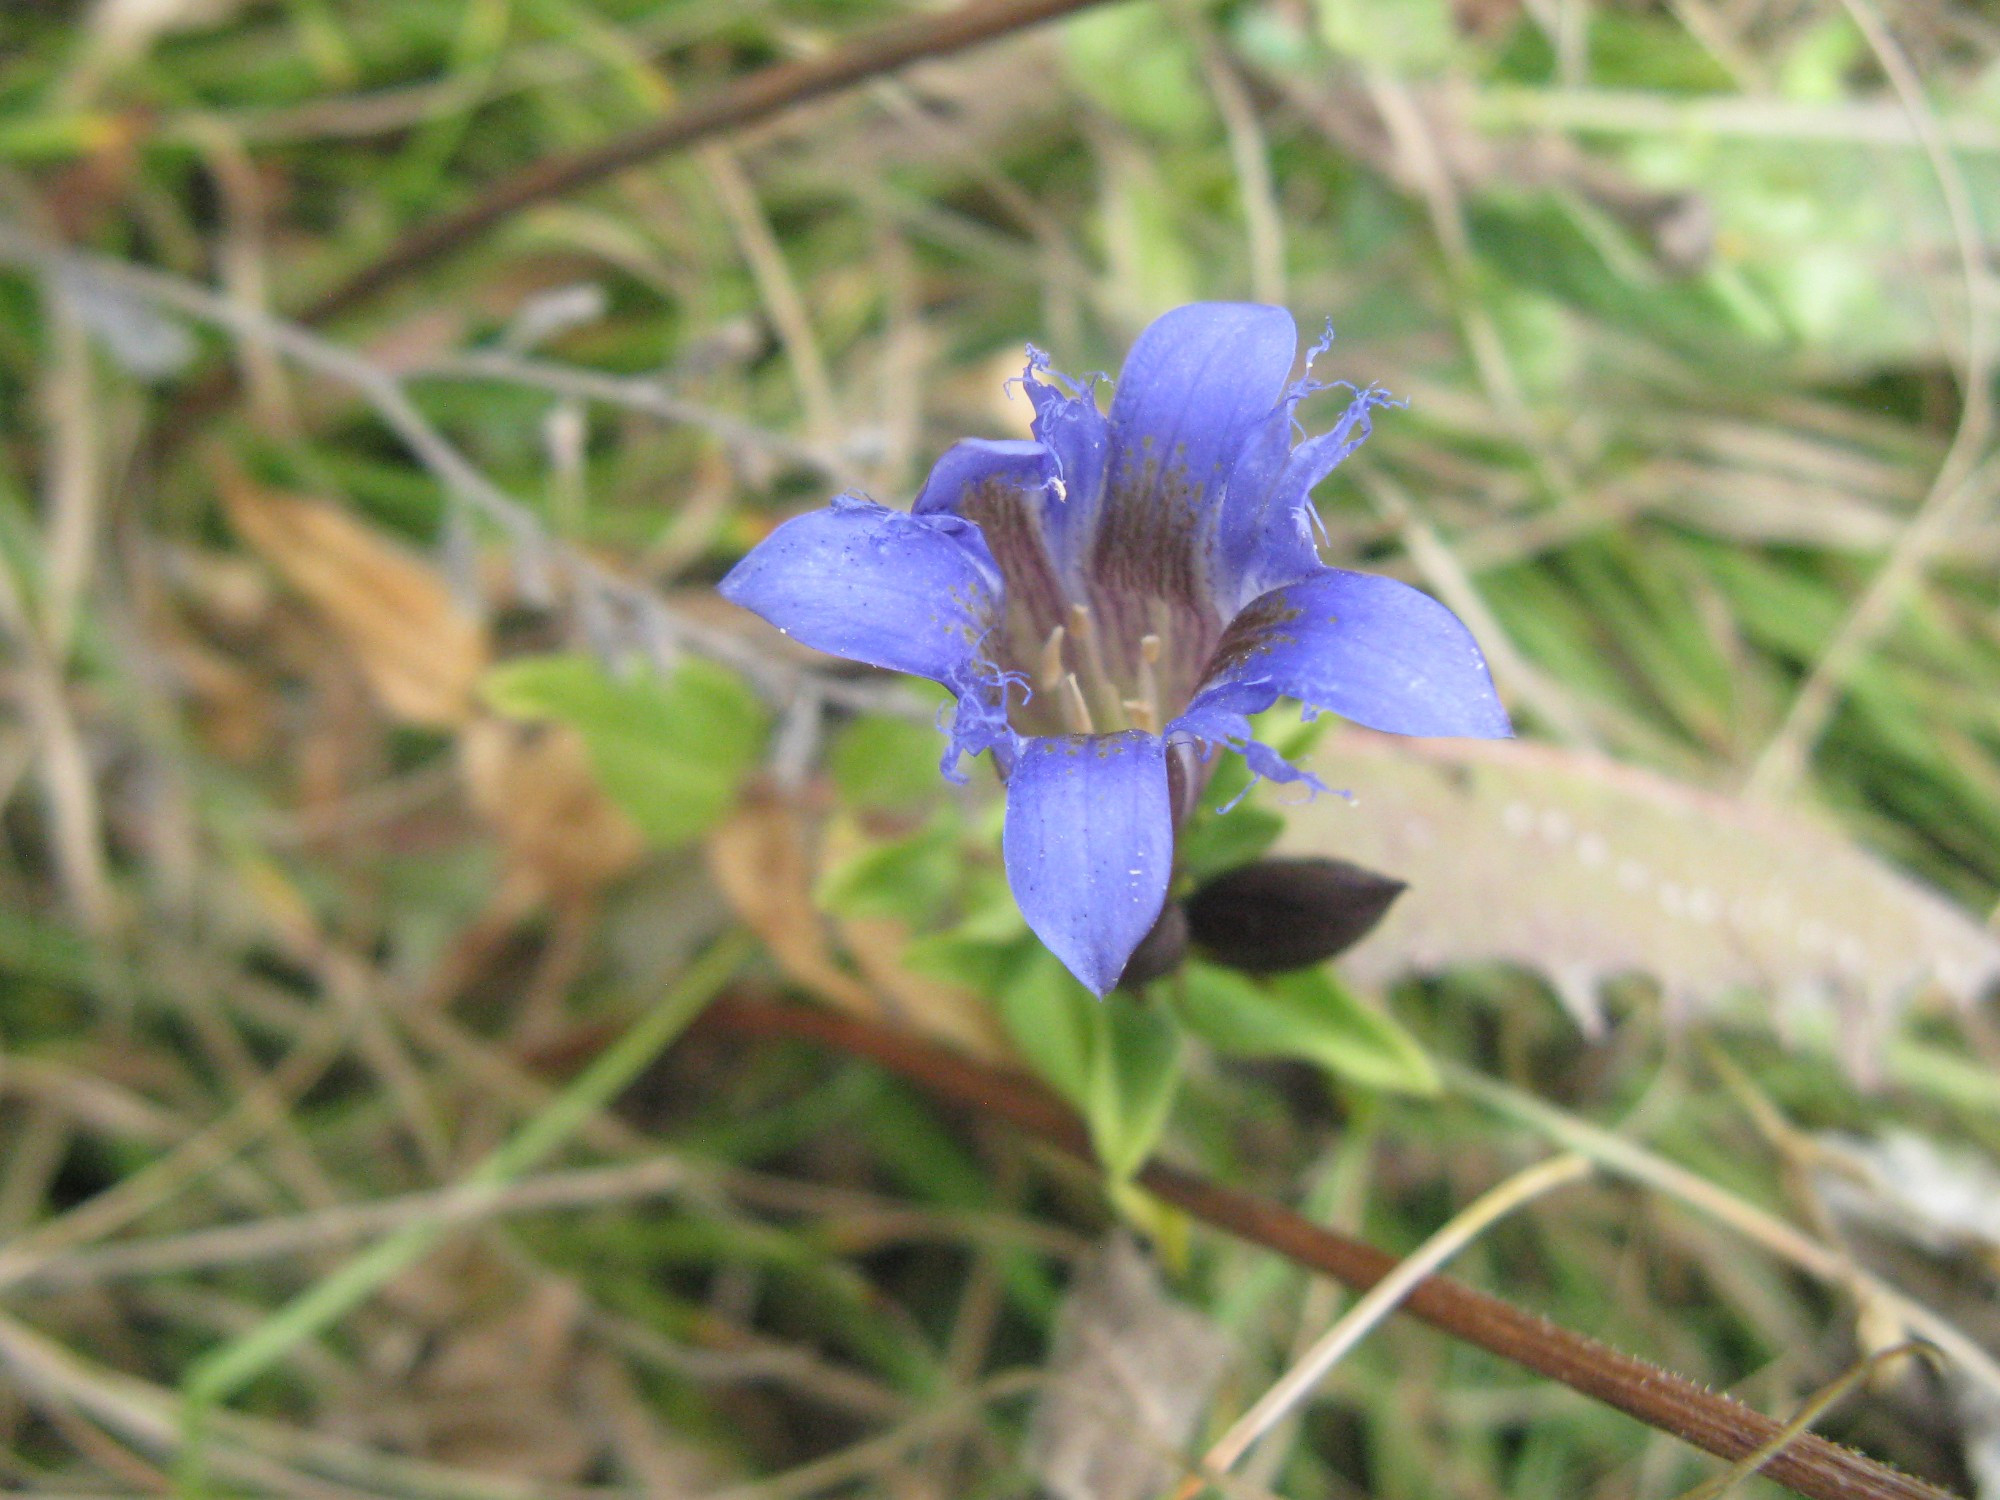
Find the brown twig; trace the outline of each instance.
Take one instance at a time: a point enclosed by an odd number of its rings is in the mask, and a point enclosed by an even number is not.
[[[980,0],[938,15],[929,15],[879,28],[833,51],[762,68],[670,114],[573,156],[548,157],[501,181],[461,210],[417,227],[381,257],[311,304],[301,316],[312,325],[339,316],[406,274],[458,248],[495,223],[535,203],[567,194],[658,156],[758,123],[788,109],[926,59],[942,57],[1100,3],[1104,0]]]
[[[1441,1275],[1423,1280],[1403,1306],[1442,1331],[1578,1391],[1725,1460],[1738,1462],[1784,1437],[1782,1425],[1750,1407]],[[1078,1157],[1089,1158],[1088,1132],[1068,1108],[1029,1079],[989,1067],[892,1028],[804,1007],[731,999],[712,1007],[703,1023],[741,1035],[798,1038],[876,1061],[951,1103],[989,1114]],[[1144,1188],[1200,1220],[1357,1289],[1368,1289],[1395,1269],[1397,1258],[1369,1244],[1335,1233],[1285,1208],[1156,1161],[1138,1175]],[[1765,1464],[1763,1474],[1814,1500],[1949,1500],[1945,1491],[1816,1435],[1804,1432]]]

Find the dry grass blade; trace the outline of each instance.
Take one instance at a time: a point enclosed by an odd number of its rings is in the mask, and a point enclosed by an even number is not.
[[[1207,1474],[1223,1473],[1234,1467],[1254,1444],[1307,1400],[1340,1360],[1424,1281],[1499,1220],[1550,1191],[1588,1176],[1593,1167],[1586,1157],[1570,1154],[1528,1168],[1487,1191],[1438,1230],[1392,1272],[1369,1289],[1204,1455],[1200,1474],[1185,1481],[1176,1492],[1176,1500],[1192,1500],[1208,1487]]]
[[[1991,434],[1994,345],[1989,288],[1991,277],[1986,245],[1969,187],[1932,111],[1914,67],[1869,0],[1841,0],[1889,79],[1930,161],[1947,206],[1964,280],[1963,330],[1947,330],[1947,345],[1954,331],[1962,331],[1964,367],[1960,375],[1961,411],[1954,437],[1922,506],[1806,678],[1780,726],[1752,769],[1747,788],[1755,795],[1774,798],[1790,790],[1798,781],[1853,671],[1892,619],[1935,549],[1957,526],[1983,488],[1972,476]]]
[[[942,57],[1085,8],[1102,0],[979,0],[939,15],[890,26],[822,56],[767,67],[734,85],[597,148],[572,157],[547,159],[503,182],[468,207],[417,230],[380,259],[317,300],[303,315],[307,323],[320,323],[338,316],[402,277],[465,244],[495,224],[533,204],[577,190],[660,155],[749,126],[778,113],[925,58]]]
[[[321,1251],[336,1245],[388,1233],[418,1219],[454,1226],[505,1216],[672,1196],[705,1176],[678,1158],[664,1157],[622,1166],[547,1174],[496,1193],[458,1187],[367,1204],[345,1205],[289,1218],[272,1218],[171,1237],[73,1250],[10,1273],[4,1286],[28,1285],[48,1290],[94,1285],[111,1280],[205,1270]]]
[[[327,1018],[299,1041],[261,1089],[242,1098],[220,1120],[181,1142],[171,1151],[63,1215],[45,1221],[0,1250],[0,1289],[31,1278],[76,1248],[117,1231],[168,1200],[243,1149],[334,1062],[347,1043],[346,1026],[341,1017]]]
[[[1948,1319],[1860,1267],[1845,1252],[1822,1243],[1766,1211],[1631,1140],[1602,1129],[1510,1087],[1461,1068],[1449,1068],[1446,1074],[1453,1088],[1534,1129],[1559,1146],[1589,1157],[1605,1170],[1676,1199],[1723,1224],[1766,1251],[1832,1287],[1857,1291],[1915,1336],[1944,1354],[1966,1377],[1979,1383],[1990,1397],[2000,1401],[2000,1360]]]

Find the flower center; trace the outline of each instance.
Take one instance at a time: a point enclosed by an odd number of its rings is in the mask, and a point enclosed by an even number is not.
[[[1185,708],[1224,627],[1200,587],[1193,557],[1194,529],[1186,508],[1165,504],[1158,476],[1149,468],[1143,485],[1114,487],[1083,557],[1058,565],[1063,549],[1051,529],[1061,517],[1012,486],[990,482],[971,489],[960,512],[978,525],[1003,576],[1006,606],[987,643],[996,667],[1019,676],[1033,691],[1009,696],[1009,721],[1017,732],[1030,735],[1109,733],[1132,729],[1158,734]]]
[[[1033,691],[1011,700],[1009,720],[1023,734],[1100,734],[1132,729],[1158,734],[1185,708],[1220,632],[1215,622],[1161,598],[1120,593],[1106,601],[1104,589],[1092,588],[1095,604],[1066,599],[1036,601],[1031,593],[1015,594],[1010,576],[1008,618],[993,636],[992,652],[1000,668],[1020,675]]]
[[[1136,673],[1129,687],[1114,680],[1106,664],[1094,617],[1086,604],[1071,604],[1068,624],[1057,624],[1043,641],[1034,681],[1039,692],[1053,699],[1066,733],[1098,733],[1100,722],[1113,729],[1131,728],[1159,734],[1164,724],[1158,670],[1164,651],[1162,635],[1148,632],[1139,642]]]

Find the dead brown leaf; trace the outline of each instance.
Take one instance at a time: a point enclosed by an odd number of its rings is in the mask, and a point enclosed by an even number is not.
[[[737,914],[757,934],[787,977],[841,1010],[880,1019],[884,1010],[872,991],[837,964],[825,924],[811,897],[814,873],[813,837],[806,812],[796,802],[775,793],[753,798],[709,836],[706,847],[709,866]]]
[[[1224,1333],[1205,1317],[1170,1297],[1143,1249],[1121,1232],[1079,1273],[1058,1314],[1048,1365],[1049,1380],[1031,1421],[1026,1463],[1047,1492],[1061,1500],[1137,1500],[1160,1492],[1183,1472],[1176,1460],[1210,1398],[1231,1347]]]
[[[390,714],[405,722],[439,728],[459,728],[472,717],[475,685],[487,666],[489,652],[485,626],[462,610],[438,572],[400,546],[333,505],[264,488],[228,465],[217,463],[217,478],[226,508],[236,531],[286,578],[351,653],[377,699]]]
[[[998,1023],[991,1003],[971,990],[906,969],[902,958],[913,936],[906,924],[889,917],[849,917],[836,923],[841,946],[852,958],[896,1019],[971,1056],[1000,1060],[1013,1054]]]
[[[907,922],[888,915],[848,916],[834,918],[833,927],[841,949],[854,961],[891,1019],[977,1057],[997,1059],[1012,1056],[991,1004],[975,992],[906,968],[902,959],[913,935]],[[869,834],[852,818],[837,816],[826,819],[816,832],[814,887],[834,870],[874,846]]]
[[[471,805],[499,836],[515,871],[528,875],[548,894],[581,893],[597,889],[629,872],[644,855],[644,838],[628,816],[603,794],[581,736],[570,727],[549,723],[523,724],[481,714],[463,726],[459,739],[461,769]]]
[[[758,934],[787,977],[837,1008],[909,1027],[977,1057],[998,1058],[1010,1053],[989,1005],[976,994],[904,968],[902,956],[912,937],[906,924],[889,917],[844,918],[830,923],[813,901],[820,874],[853,850],[852,828],[835,819],[831,824],[798,799],[768,793],[748,803],[708,839],[708,858],[717,881],[742,920]],[[860,977],[841,964],[842,955],[852,961]]]

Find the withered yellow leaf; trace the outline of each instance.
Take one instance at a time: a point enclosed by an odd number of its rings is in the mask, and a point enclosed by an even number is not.
[[[486,628],[463,609],[437,571],[403,547],[334,505],[261,487],[240,472],[218,466],[218,483],[234,529],[307,601],[354,658],[375,696],[390,714],[407,723],[443,729],[462,727],[472,715],[474,687],[489,662]]]

